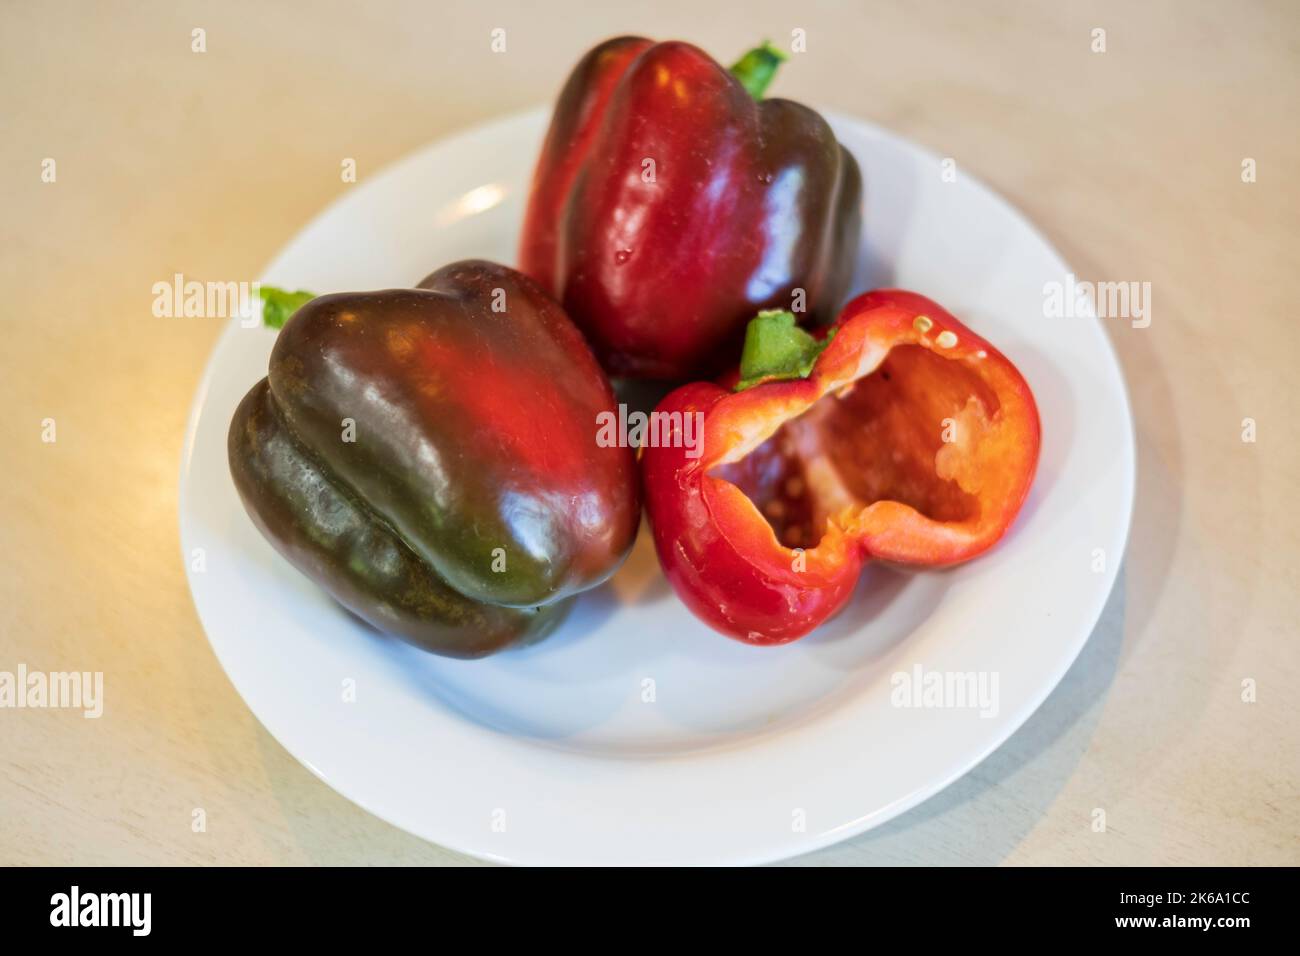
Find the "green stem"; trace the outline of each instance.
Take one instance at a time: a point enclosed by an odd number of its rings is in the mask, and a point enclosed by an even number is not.
[[[734,391],[740,391],[768,381],[807,378],[821,353],[829,345],[834,333],[833,329],[824,339],[818,340],[797,325],[794,314],[788,311],[776,310],[760,311],[747,325],[740,365],[740,379]]]
[[[779,66],[787,57],[782,51],[772,45],[770,41],[764,40],[761,45],[748,51],[730,68],[730,72],[736,77],[755,100],[761,100],[765,91],[772,81]]]
[[[301,306],[317,296],[313,293],[301,290],[292,292],[271,286],[260,286],[260,294],[263,304],[262,316],[264,325],[274,329],[281,329],[285,323]]]

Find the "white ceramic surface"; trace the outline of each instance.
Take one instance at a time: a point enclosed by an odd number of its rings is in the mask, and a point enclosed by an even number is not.
[[[220,338],[194,401],[181,468],[180,536],[195,604],[217,657],[254,714],[286,749],[344,796],[411,833],[482,858],[523,863],[739,863],[775,860],[844,839],[899,814],[962,775],[1005,740],[1049,694],[1087,640],[1115,580],[1129,524],[1134,488],[1133,427],[1120,371],[1099,319],[1043,317],[1044,283],[1064,281],[1069,268],[1017,211],[963,172],[945,183],[938,158],[869,123],[826,114],[862,166],[867,186],[864,245],[854,291],[893,284],[935,298],[1015,361],[1035,391],[1043,421],[1043,447],[1037,482],[1013,530],[994,552],[954,571],[915,573],[871,567],[852,606],[820,631],[790,646],[746,647],[707,630],[678,603],[659,571],[646,527],[626,565],[608,585],[583,597],[561,632],[534,648],[469,663],[436,658],[376,634],[352,619],[276,554],[243,513],[226,467],[227,424],[243,392],[264,374],[274,333],[232,321]],[[427,147],[350,190],[295,237],[265,273],[266,283],[325,292],[410,285],[446,261],[479,256],[512,264],[528,179],[547,117],[539,110],[489,124]],[[895,707],[892,674],[926,671],[997,674],[997,710]],[[204,548],[206,570],[196,573],[189,556]],[[344,701],[344,681],[355,681],[355,702]],[[1098,548],[1105,554],[1105,571],[1093,571]]]

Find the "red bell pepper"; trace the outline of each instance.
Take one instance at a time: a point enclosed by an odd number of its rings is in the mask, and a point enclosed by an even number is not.
[[[951,565],[980,555],[1003,536],[1026,498],[1039,460],[1040,428],[1036,403],[1024,378],[1009,360],[933,301],[914,293],[889,289],[865,294],[848,304],[830,334],[819,340],[794,327],[792,317],[769,313],[750,324],[737,392],[715,383],[691,383],[669,394],[656,410],[665,422],[683,422],[685,414],[702,413],[702,447],[687,448],[679,426],[658,446],[645,449],[642,462],[647,507],[661,564],[678,595],[705,622],[727,635],[755,644],[782,644],[807,634],[848,602],[865,561],[874,558],[920,566]]]
[[[560,300],[612,375],[655,379],[681,379],[719,371],[718,357],[738,345],[746,322],[761,308],[793,308],[808,325],[829,324],[848,289],[860,233],[861,178],[857,165],[819,114],[795,102],[760,98],[782,55],[767,45],[748,53],[730,72],[698,48],[685,43],[622,37],[604,42],[582,57],[562,90],[535,172],[520,245],[520,267]]]

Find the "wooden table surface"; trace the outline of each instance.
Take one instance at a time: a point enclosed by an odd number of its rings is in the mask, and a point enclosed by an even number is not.
[[[961,782],[879,829],[796,862],[816,864],[1300,864],[1300,667],[1297,663],[1300,459],[1296,367],[1300,362],[1300,145],[1300,22],[1294,3],[832,3],[803,2],[535,4],[388,2],[87,4],[7,1],[0,5],[0,342],[0,669],[104,671],[106,710],[98,721],[60,710],[0,710],[0,863],[413,864],[473,862],[407,835],[351,805],[296,762],[260,727],[223,674],[200,628],[188,592],[177,537],[177,477],[186,415],[221,319],[154,319],[152,285],[179,272],[196,279],[251,279],[312,215],[341,193],[340,159],[355,157],[360,180],[429,140],[552,98],[571,63],[596,40],[622,31],[693,40],[726,60],[756,39],[806,30],[807,52],[784,67],[774,93],[877,120],[960,164],[1024,209],[1084,278],[1152,283],[1151,326],[1108,323],[1134,401],[1139,452],[1136,516],[1124,569],[1103,619],[1066,679],[1021,730]],[[489,51],[494,27],[507,28],[507,53]],[[206,30],[206,53],[192,51],[194,28]],[[206,833],[192,830],[193,809],[206,811]],[[1093,832],[1094,808],[1106,810],[1106,832]],[[1255,420],[1256,441],[1241,440],[1245,418]],[[1105,29],[1106,52],[1093,52],[1095,28]],[[43,441],[44,419],[54,419],[57,441]],[[1243,182],[1244,160],[1254,159],[1255,182]]]

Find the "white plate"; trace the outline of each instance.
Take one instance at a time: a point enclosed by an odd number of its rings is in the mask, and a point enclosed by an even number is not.
[[[994,552],[953,572],[910,573],[871,567],[853,605],[819,632],[784,648],[752,648],[712,633],[685,611],[662,578],[644,526],[632,557],[610,584],[583,597],[563,630],[537,647],[470,663],[432,657],[363,628],[276,554],[246,518],[228,473],[225,448],[228,422],[241,396],[265,371],[274,333],[230,322],[218,343],[194,400],[179,486],[181,539],[194,601],[215,653],[251,710],[285,748],[336,790],[371,812],[421,837],[478,857],[523,863],[750,863],[811,851],[876,826],[954,781],[1002,743],[1048,695],[1085,643],[1112,587],[1126,538],[1134,489],[1134,435],[1124,385],[1102,325],[1095,317],[1044,319],[1044,282],[1064,281],[1068,266],[1017,212],[963,172],[944,183],[937,157],[860,120],[826,114],[863,167],[867,190],[865,245],[855,289],[895,284],[933,297],[1006,353],[1025,374],[1040,404],[1044,439],[1037,481],[1014,529]],[[447,261],[476,256],[512,263],[527,183],[547,118],[540,109],[486,125],[428,147],[354,188],[295,237],[265,273],[267,283],[326,292],[410,285]],[[997,674],[998,711],[893,707],[891,674],[923,670]],[[205,570],[196,573],[191,555],[202,547]],[[355,702],[344,701],[344,681],[355,681]],[[1092,570],[1097,548],[1105,553],[1105,571]]]

